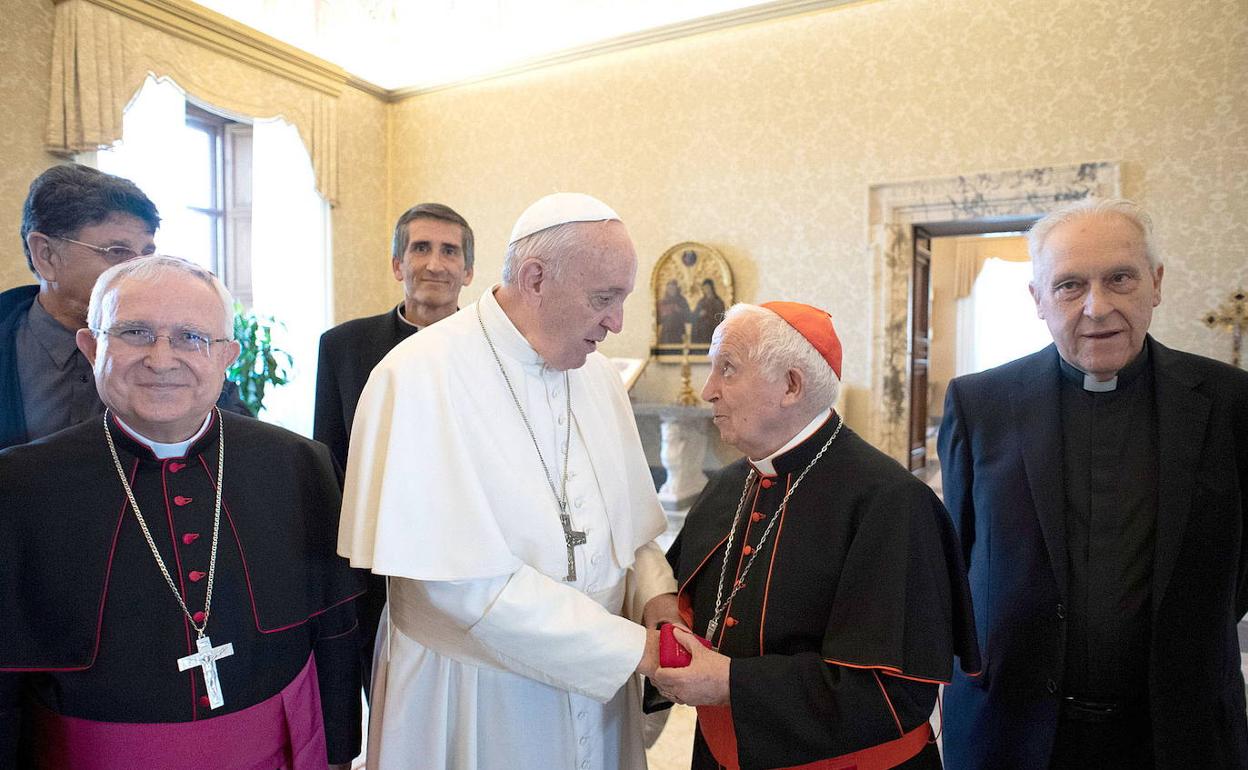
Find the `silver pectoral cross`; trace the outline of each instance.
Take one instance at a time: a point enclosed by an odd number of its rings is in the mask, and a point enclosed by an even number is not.
[[[232,643],[227,643],[217,647],[213,647],[210,638],[206,636],[201,636],[196,640],[197,652],[179,659],[178,663],[179,671],[185,671],[194,667],[201,667],[209,700],[210,708],[215,709],[221,707],[224,702],[216,667],[216,660],[233,654]]]
[[[586,532],[573,530],[569,516],[565,511],[561,511],[560,519],[564,532],[567,551],[567,561],[568,571],[565,582],[572,582],[577,580],[575,562],[574,547],[587,544]]]

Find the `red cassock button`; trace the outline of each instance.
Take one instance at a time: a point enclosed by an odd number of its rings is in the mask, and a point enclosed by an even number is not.
[[[737,620],[730,616],[725,619],[725,625],[730,628],[735,626],[737,624]]]
[[[179,495],[174,497],[174,503],[178,506],[184,506],[192,502],[194,498]]]
[[[187,533],[182,536],[182,542],[186,545],[190,545],[194,542],[200,537],[199,533]]]
[[[769,489],[773,484],[772,479],[768,478],[762,478],[760,483],[763,489]]]
[[[756,511],[751,514],[751,521],[756,522],[761,521],[765,516],[760,512]]]
[[[200,571],[191,571],[189,574],[189,579],[193,582],[198,582],[204,578],[207,573]]]
[[[204,708],[209,708],[211,704],[208,695],[203,695],[199,697],[199,705]]]
[[[748,544],[743,547],[743,553],[747,556],[751,554],[754,549]]]
[[[195,623],[203,623],[205,616],[204,611],[198,611],[191,616]]]
[[[181,470],[186,467],[187,464],[175,461],[168,463],[168,468],[171,473],[177,473]]]

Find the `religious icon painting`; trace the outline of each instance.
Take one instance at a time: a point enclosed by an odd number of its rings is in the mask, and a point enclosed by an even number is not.
[[[656,360],[678,363],[686,359],[696,362],[706,361],[713,330],[722,319],[725,311],[734,302],[734,286],[731,268],[723,255],[711,247],[696,242],[682,242],[668,249],[657,262],[652,274],[651,285],[655,303],[655,342],[650,352]]]

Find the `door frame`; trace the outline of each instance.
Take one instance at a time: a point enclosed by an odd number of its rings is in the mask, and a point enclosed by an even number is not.
[[[910,297],[914,226],[960,222],[1005,220],[1041,216],[1072,201],[1088,197],[1105,198],[1121,196],[1121,164],[1117,161],[1099,161],[1076,164],[990,172],[906,182],[876,184],[869,187],[868,242],[873,275],[872,343],[870,349],[872,397],[870,437],[878,448],[908,466],[910,403]]]

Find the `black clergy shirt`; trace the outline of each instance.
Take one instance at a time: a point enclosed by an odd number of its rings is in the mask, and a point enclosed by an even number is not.
[[[1151,368],[1146,345],[1143,352],[1119,373],[1116,390],[1094,393],[1083,388],[1084,373],[1062,361],[1061,403],[1067,543],[1069,558],[1065,695],[1088,700],[1127,700],[1145,697],[1148,672],[1152,581],[1157,507],[1157,425]]]

